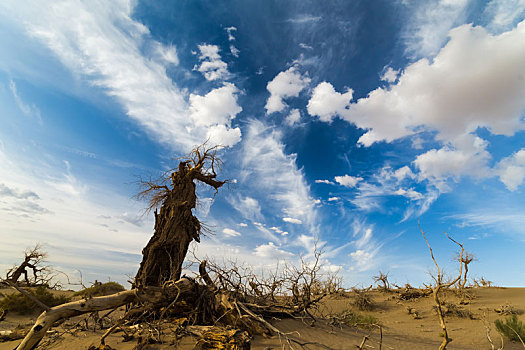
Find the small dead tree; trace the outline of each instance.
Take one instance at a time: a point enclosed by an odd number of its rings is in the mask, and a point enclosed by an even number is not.
[[[34,248],[29,249],[25,252],[23,261],[18,265],[16,265],[7,271],[6,276],[3,280],[8,284],[19,285],[23,284],[28,287],[38,286],[42,286],[42,285],[50,287],[50,283],[54,276],[50,268],[44,265],[45,260],[47,257],[47,253],[43,251],[41,245],[37,244]],[[23,277],[23,281],[19,280]]]
[[[438,350],[444,350],[451,341],[448,334],[445,320],[445,316],[440,299],[439,293],[443,290],[449,288],[460,280],[463,274],[463,263],[460,263],[460,270],[458,276],[450,282],[443,281],[443,274],[434,256],[433,251],[418,220],[419,229],[430,251],[431,257],[436,267],[437,271],[435,278],[435,286],[432,287],[432,292],[438,315],[443,332],[443,341]],[[464,249],[463,244],[458,242],[451,237],[444,231],[444,233],[448,239],[460,247],[459,261],[462,262],[464,258]]]
[[[376,276],[373,276],[373,279],[376,284],[382,283],[380,284],[383,284],[379,287],[384,291],[389,291],[391,288],[390,284],[388,280],[388,271],[386,274],[381,271],[378,272],[380,273]]]
[[[464,268],[463,281],[461,281],[461,288],[465,288],[465,287],[467,283],[468,265],[476,259],[476,258],[473,254],[466,252],[465,253],[465,257],[464,255],[463,259],[459,259],[459,262],[462,263]]]
[[[180,162],[177,169],[168,171],[158,181],[146,180],[140,180],[143,189],[137,197],[149,200],[149,208],[155,210],[155,219],[154,234],[142,252],[143,258],[133,284],[137,286],[161,286],[167,281],[175,281],[180,278],[182,265],[192,239],[200,243],[201,224],[192,212],[197,203],[195,179],[212,187],[217,190],[227,182],[216,180],[216,167],[220,161],[215,154],[219,147],[207,148],[205,144],[194,149],[188,158]]]

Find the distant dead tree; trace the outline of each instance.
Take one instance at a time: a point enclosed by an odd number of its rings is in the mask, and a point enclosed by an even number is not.
[[[382,284],[380,287],[382,290],[387,291],[391,289],[390,282],[389,284],[388,277],[388,271],[386,274],[381,271],[379,271],[378,275],[373,277],[374,282],[378,284],[380,283]]]
[[[12,268],[7,271],[6,276],[3,280],[5,283],[14,284],[23,284],[30,287],[35,286],[40,286],[42,285],[49,286],[54,276],[50,268],[44,264],[47,254],[42,248],[40,244],[38,244],[33,248],[29,249],[24,253],[24,257],[21,263],[12,267]],[[23,277],[22,281],[19,280]]]
[[[458,242],[451,237],[444,231],[444,233],[448,239],[460,247],[459,259],[460,265],[460,270],[458,276],[449,282],[443,281],[443,274],[434,256],[433,251],[418,220],[419,229],[430,251],[431,257],[436,267],[437,271],[435,278],[435,286],[432,287],[432,292],[438,315],[443,332],[443,341],[438,350],[445,350],[448,343],[452,340],[449,336],[446,326],[445,318],[445,314],[443,310],[439,295],[440,291],[448,288],[459,282],[463,274],[464,259],[465,257],[463,244]]]
[[[465,288],[467,281],[468,270],[468,266],[471,262],[475,260],[475,256],[471,253],[465,252],[463,258],[461,258],[459,254],[456,255],[455,260],[462,264],[463,264],[464,269],[464,273],[463,278],[460,284],[460,288]]]
[[[142,252],[143,258],[133,284],[137,286],[162,286],[165,281],[175,281],[180,278],[182,265],[192,239],[200,243],[201,224],[191,211],[196,205],[197,197],[195,192],[196,188],[195,179],[212,187],[217,190],[227,182],[216,180],[216,167],[220,161],[217,157],[216,153],[219,147],[207,148],[205,144],[194,149],[188,158],[180,162],[177,169],[169,170],[157,181],[140,179],[140,184],[143,189],[138,195],[139,199],[149,199],[149,209],[155,209],[155,219],[154,234]]]

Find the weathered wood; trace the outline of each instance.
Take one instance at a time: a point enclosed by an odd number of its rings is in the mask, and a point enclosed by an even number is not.
[[[189,326],[185,329],[188,333],[199,338],[194,349],[213,349],[236,350],[246,350],[250,349],[250,337],[247,332],[236,329],[230,329],[214,326]]]
[[[116,308],[134,302],[146,302],[155,305],[164,305],[169,303],[178,296],[183,297],[193,294],[195,289],[195,282],[187,278],[184,278],[164,288],[160,287],[146,287],[142,289],[134,289],[106,296],[96,297],[68,303],[57,306],[43,312],[38,318],[32,328],[18,347],[17,350],[26,350],[33,349],[41,340],[45,336],[47,331],[55,322],[90,312],[101,311]]]
[[[155,221],[154,234],[142,252],[143,258],[135,278],[135,286],[162,286],[164,282],[171,280],[177,280],[181,277],[182,265],[190,244],[193,240],[200,242],[201,223],[192,213],[197,201],[195,180],[202,182],[218,190],[225,182],[216,180],[216,174],[214,169],[215,155],[216,148],[207,149],[204,145],[194,149],[189,159],[179,163],[178,169],[167,176],[156,182],[148,181],[142,181],[142,185],[146,188],[139,194],[140,198],[150,198],[150,209],[160,207],[159,211],[155,210]],[[208,163],[210,168],[206,169]]]

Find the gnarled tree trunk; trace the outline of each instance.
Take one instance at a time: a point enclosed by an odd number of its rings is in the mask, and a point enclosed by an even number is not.
[[[143,258],[135,279],[135,286],[162,286],[165,281],[175,281],[180,278],[182,265],[190,243],[195,239],[198,243],[201,226],[199,220],[193,215],[192,210],[196,206],[195,180],[203,182],[218,190],[225,182],[215,180],[216,174],[213,166],[216,161],[214,150],[201,147],[193,151],[189,160],[180,162],[178,170],[173,172],[159,183],[151,182],[143,182],[145,189],[139,196],[150,198],[150,208],[155,208],[160,205],[160,210],[155,210],[155,227],[153,236],[143,250]]]

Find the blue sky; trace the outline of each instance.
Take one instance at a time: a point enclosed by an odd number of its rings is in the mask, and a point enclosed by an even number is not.
[[[446,272],[454,274],[454,248],[441,232],[446,230],[478,258],[471,268],[473,277],[483,276],[499,285],[524,286],[522,251],[525,247],[525,185],[525,4],[524,0],[478,1],[296,1],[118,1],[1,2],[0,7],[0,244],[0,270],[16,262],[25,248],[42,241],[49,252],[49,262],[76,277],[81,270],[85,281],[112,279],[122,281],[135,274],[142,250],[152,232],[152,214],[144,212],[145,204],[135,200],[137,176],[155,175],[177,164],[174,160],[205,140],[229,146],[220,153],[224,164],[219,176],[233,181],[216,196],[203,186],[199,187],[200,204],[195,213],[212,230],[195,249],[197,255],[236,260],[267,270],[279,260],[297,262],[300,256],[311,258],[315,245],[323,249],[323,271],[339,271],[347,285],[369,285],[378,270],[389,271],[393,282],[420,284],[428,280],[432,264],[417,224],[419,218]]]

